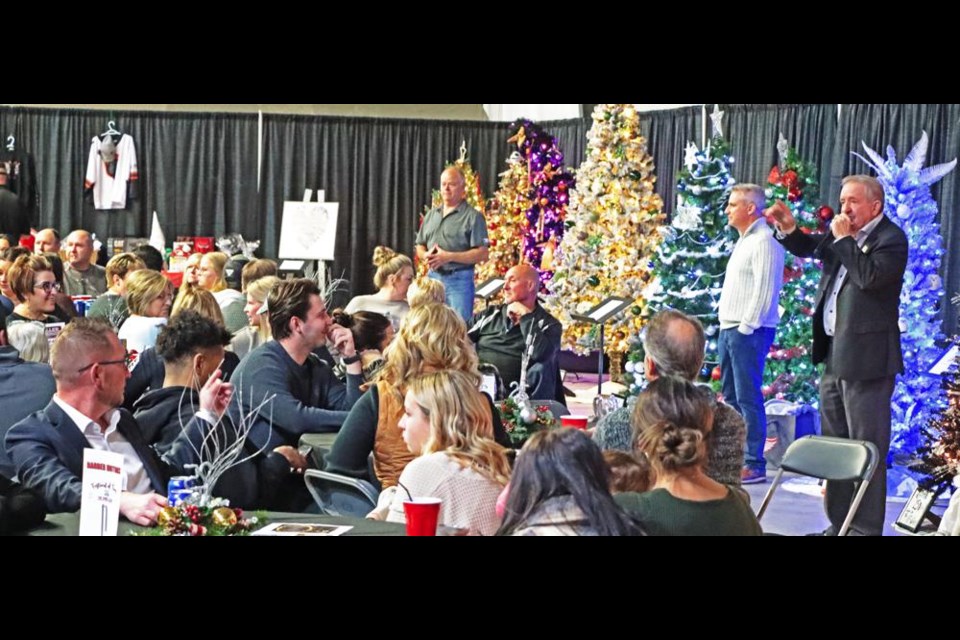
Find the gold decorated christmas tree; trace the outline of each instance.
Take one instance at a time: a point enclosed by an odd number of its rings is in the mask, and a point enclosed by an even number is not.
[[[558,252],[556,270],[544,305],[565,327],[561,346],[582,354],[598,347],[597,327],[573,321],[570,313],[583,314],[607,298],[617,296],[633,299],[635,304],[606,324],[605,344],[608,353],[625,353],[628,348],[628,337],[640,329],[644,321],[642,292],[650,280],[651,259],[661,239],[658,230],[664,219],[662,199],[654,192],[655,177],[653,160],[640,133],[639,118],[634,105],[606,104],[597,106],[592,115],[594,123],[588,134],[588,156],[578,170],[565,224],[567,228]]]
[[[512,267],[518,264],[522,239],[522,226],[525,221],[525,212],[531,207],[528,164],[516,150],[507,160],[508,168],[501,173],[498,190],[485,216],[490,243],[488,260],[476,268],[476,282],[480,284],[494,277],[501,277]]]

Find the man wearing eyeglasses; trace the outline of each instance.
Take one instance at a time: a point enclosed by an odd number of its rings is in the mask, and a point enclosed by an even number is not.
[[[200,391],[200,409],[166,454],[158,456],[145,442],[139,426],[126,410],[118,408],[123,401],[124,383],[129,375],[126,352],[109,324],[101,319],[76,319],[61,332],[51,349],[51,364],[58,391],[45,410],[30,415],[12,427],[6,436],[6,447],[22,483],[44,495],[47,510],[52,513],[75,511],[80,509],[83,450],[88,447],[122,454],[124,458],[123,490],[120,502],[120,513],[133,523],[146,526],[155,523],[158,511],[166,505],[167,482],[171,476],[184,474],[185,465],[197,463],[195,448],[210,425],[215,424],[228,405],[233,389],[215,373]]]

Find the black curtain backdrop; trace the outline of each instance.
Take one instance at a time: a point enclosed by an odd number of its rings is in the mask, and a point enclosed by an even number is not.
[[[102,111],[89,110],[0,108],[0,129],[2,136],[15,135],[17,148],[34,156],[39,180],[40,203],[38,228],[52,226],[64,233],[80,227],[94,232],[102,240],[118,236],[149,236],[153,210],[157,211],[168,244],[179,235],[218,235],[236,230],[251,239],[257,233],[257,115]],[[91,200],[83,197],[84,178],[92,138],[107,130],[107,121],[114,121],[118,130],[134,137],[140,178],[139,197],[128,201],[126,210],[96,211]]]
[[[829,204],[835,207],[836,198],[830,199],[830,174],[837,128],[837,104],[817,104],[727,105],[721,104],[720,108],[724,113],[722,128],[724,135],[730,143],[731,151],[735,161],[732,171],[737,182],[765,186],[770,169],[779,161],[776,146],[781,132],[802,159],[815,164],[820,178],[821,202],[812,205]],[[708,136],[712,134],[712,124],[708,118],[713,109],[713,104],[707,106],[707,124]]]
[[[346,274],[354,294],[373,292],[374,268],[371,261],[374,248],[380,243],[412,256],[420,217],[431,199],[445,165],[458,159],[461,143],[465,143],[469,162],[477,174],[484,196],[490,199],[498,186],[498,174],[506,168],[506,159],[515,148],[507,143],[511,123],[506,123],[264,115],[264,132],[260,228],[256,237],[262,238],[266,254],[279,245],[284,200],[300,200],[305,189],[323,189],[328,202],[339,202],[337,242],[333,270],[335,275]],[[538,122],[545,131],[556,137],[566,162],[574,171],[584,157],[589,119]]]
[[[0,136],[15,135],[17,148],[33,154],[39,179],[40,206],[37,227],[52,226],[64,232],[86,227],[103,239],[113,236],[149,236],[152,213],[156,209],[169,243],[178,235],[219,235],[235,231],[262,242],[260,255],[276,258],[284,200],[301,200],[304,188],[324,189],[328,200],[341,202],[335,270],[352,280],[352,294],[373,291],[371,255],[377,243],[410,253],[420,217],[446,163],[456,160],[463,141],[486,197],[491,197],[512,147],[506,143],[510,123],[435,121],[304,116],[264,115],[262,140],[258,139],[258,115],[105,111],[0,107]],[[864,164],[849,154],[864,142],[883,153],[892,144],[902,158],[926,129],[931,141],[926,165],[948,161],[960,154],[960,104],[843,105],[838,124],[836,103],[794,105],[724,105],[724,132],[731,144],[737,181],[765,184],[767,173],[777,160],[776,143],[779,132],[820,170],[822,202],[837,208],[841,176],[866,170]],[[140,196],[123,211],[99,212],[81,195],[91,139],[105,130],[109,119],[135,139],[140,171]],[[658,191],[669,214],[675,203],[675,176],[682,165],[683,149],[688,139],[700,143],[701,107],[640,113],[641,129],[654,160]],[[932,189],[939,205],[946,252],[942,271],[948,297],[960,291],[960,259],[954,257],[960,244],[960,228],[953,213],[960,201],[960,181],[954,171]],[[575,171],[585,158],[587,133],[592,123],[589,113],[585,118],[538,123],[557,138],[568,166]],[[957,314],[953,305],[944,304],[947,334],[956,331]],[[257,175],[258,142],[263,142],[259,193]]]
[[[657,178],[655,190],[663,199],[665,211],[671,216],[675,207],[677,175],[681,169],[686,145],[691,141],[700,146],[701,107],[688,107],[677,109],[648,112],[641,112],[639,116],[642,135],[646,138],[648,151],[653,156],[655,174]]]

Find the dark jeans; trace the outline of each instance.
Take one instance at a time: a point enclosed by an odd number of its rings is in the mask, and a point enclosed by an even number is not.
[[[750,335],[741,334],[737,328],[720,330],[718,346],[722,380],[722,391],[725,401],[744,417],[746,425],[746,440],[744,450],[744,465],[755,471],[765,472],[766,464],[763,453],[767,427],[763,397],[761,392],[764,364],[775,335],[775,328],[759,328]]]

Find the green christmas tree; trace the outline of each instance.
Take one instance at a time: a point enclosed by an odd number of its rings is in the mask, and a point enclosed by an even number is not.
[[[661,230],[664,240],[657,249],[654,261],[654,279],[646,293],[648,309],[651,314],[664,309],[674,309],[698,318],[705,328],[707,347],[703,375],[705,379],[718,363],[717,348],[719,325],[717,310],[726,267],[734,242],[724,211],[731,189],[736,182],[729,171],[733,160],[721,131],[715,130],[713,138],[702,151],[693,142],[688,143],[683,167],[678,178],[678,203],[670,223]],[[634,375],[644,355],[638,339],[632,341],[625,379],[631,394],[639,391],[639,381]]]
[[[581,354],[598,347],[599,335],[596,326],[575,321],[570,314],[583,314],[610,296],[618,296],[636,300],[631,308],[606,324],[605,343],[609,353],[627,353],[629,336],[636,333],[643,324],[644,303],[641,293],[650,280],[651,257],[660,241],[658,228],[663,219],[661,198],[654,191],[654,164],[641,134],[638,115],[633,105],[603,104],[596,107],[592,115],[593,125],[588,134],[588,153],[576,176],[576,188],[572,191],[565,225],[567,229],[559,247],[556,270],[544,305],[565,327],[561,345]]]
[[[765,366],[763,393],[766,398],[776,398],[817,406],[819,397],[819,369],[812,364],[810,355],[813,341],[813,317],[816,293],[821,273],[819,263],[811,258],[799,258],[786,251],[783,284],[779,301],[783,313]],[[788,205],[802,233],[825,233],[833,211],[828,207],[818,207],[819,189],[814,164],[801,160],[796,152],[781,135],[777,147],[781,162],[769,172],[766,193],[768,205],[772,205],[775,200],[781,200]]]

